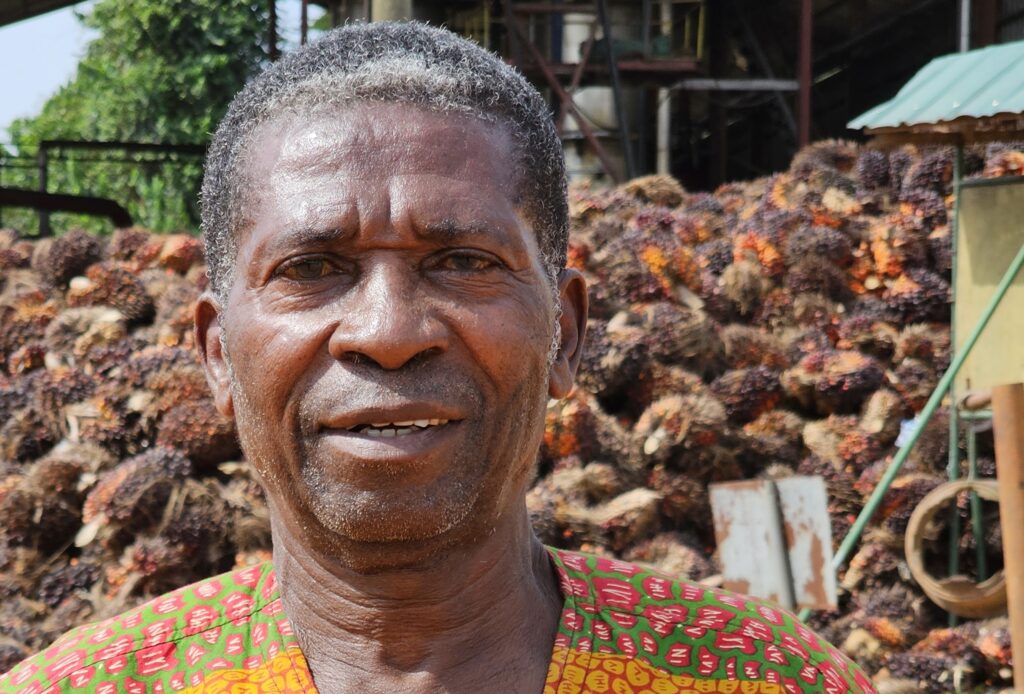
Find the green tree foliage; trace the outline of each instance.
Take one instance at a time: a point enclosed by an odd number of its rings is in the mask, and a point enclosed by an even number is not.
[[[89,45],[73,79],[47,101],[38,115],[14,121],[9,129],[12,141],[21,153],[33,153],[43,139],[107,140],[177,144],[206,144],[232,97],[266,60],[267,1],[236,0],[101,0],[80,21],[100,34]],[[68,150],[49,164],[48,191],[109,197],[127,208],[137,223],[157,230],[194,229],[198,224],[197,192],[201,178],[201,158],[179,154],[174,162],[160,162],[154,155]],[[101,231],[109,222],[70,215],[54,216],[54,230],[81,224]],[[14,169],[4,173],[4,185],[36,188],[36,172]],[[27,213],[17,222],[13,213],[5,212],[5,223],[32,233],[35,215]]]

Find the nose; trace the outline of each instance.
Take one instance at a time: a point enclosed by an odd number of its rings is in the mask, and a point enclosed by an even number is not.
[[[350,295],[350,301],[346,302],[347,316],[339,320],[329,342],[329,351],[334,358],[342,361],[357,362],[367,358],[383,369],[396,370],[416,360],[444,351],[448,345],[447,331],[443,322],[435,316],[429,300],[418,289],[420,285],[413,270],[400,262],[381,261],[364,268],[362,278]]]

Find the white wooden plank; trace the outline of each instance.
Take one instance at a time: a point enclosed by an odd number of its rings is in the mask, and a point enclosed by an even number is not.
[[[775,481],[782,517],[795,605],[800,608],[828,609],[837,607],[837,594],[835,573],[832,568],[832,548],[831,525],[827,505],[827,490],[822,477],[795,476]]]
[[[787,562],[787,550],[775,490],[770,480],[755,480],[711,485],[709,489],[719,556],[722,569],[725,588],[749,595],[770,600],[783,607],[792,609],[794,603]]]

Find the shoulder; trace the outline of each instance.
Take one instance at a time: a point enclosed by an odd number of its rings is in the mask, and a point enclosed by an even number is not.
[[[234,648],[232,642],[251,638],[249,627],[253,621],[263,622],[263,631],[277,630],[288,625],[276,623],[284,620],[271,563],[266,563],[213,577],[168,593],[117,616],[73,629],[62,636],[49,647],[24,661],[0,677],[0,692],[97,691],[98,682],[116,682],[154,677],[156,681],[168,680],[166,686],[174,688],[174,674],[209,665],[228,667],[233,664],[222,656]]]
[[[559,637],[567,647],[596,654],[615,653],[636,657],[664,671],[718,680],[754,680],[778,685],[780,692],[874,692],[869,679],[850,660],[787,611],[762,600],[669,577],[656,571],[623,561],[551,549],[567,604]]]

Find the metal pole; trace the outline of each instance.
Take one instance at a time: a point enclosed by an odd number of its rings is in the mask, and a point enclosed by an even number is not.
[[[300,45],[304,45],[307,43],[308,29],[308,0],[301,0],[300,36]]]
[[[48,181],[48,150],[45,144],[40,144],[37,155],[38,171],[38,184],[39,192],[43,193],[47,193]],[[39,235],[42,237],[49,236],[51,231],[49,212],[43,210],[39,210]]]
[[[952,275],[954,291],[951,306],[951,345],[955,345],[955,334],[954,329],[956,305],[956,269],[955,254],[958,223],[960,192],[964,160],[963,155],[963,145],[958,143],[953,164],[954,215],[951,225],[952,244],[954,249]],[[960,432],[959,409],[954,405],[949,408],[949,432],[947,475],[950,481],[960,478],[959,433]],[[948,575],[953,576],[959,574],[959,543],[961,532],[961,523],[958,509],[954,506],[949,512]],[[957,403],[955,382],[950,384],[949,393],[951,402]],[[958,623],[958,617],[950,612],[948,621],[951,627]]]
[[[1011,640],[1011,646],[1020,650],[1024,644],[1024,530],[1024,430],[1024,384],[994,386],[992,405],[1003,551]],[[1016,657],[1013,661],[1015,690],[1019,692],[1024,688],[1024,658]]]
[[[657,150],[656,161],[656,172],[660,174],[669,174],[671,166],[670,160],[671,138],[671,121],[672,91],[660,87],[657,92],[657,123],[656,146]],[[660,28],[662,36],[671,37],[672,33],[672,23],[671,4],[666,0],[662,0],[660,4]]]
[[[966,52],[970,50],[971,16],[971,0],[960,0],[959,35],[959,52]]]
[[[799,108],[799,134],[798,141],[800,148],[810,143],[811,119],[812,60],[812,49],[813,11],[812,0],[802,0],[801,13],[799,60],[800,101]]]
[[[644,60],[651,60],[651,44],[652,0],[642,0],[642,24],[641,31],[643,50],[643,56]]]
[[[629,131],[623,100],[621,83],[617,59],[614,53],[610,19],[606,0],[598,0],[597,7],[608,54],[608,64],[611,80],[619,130],[622,141],[627,179],[633,179],[636,175],[636,171]]]
[[[962,348],[955,356],[950,366],[939,382],[920,414],[918,423],[909,440],[897,453],[845,537],[832,562],[833,569],[838,570],[848,558],[906,460],[920,437],[927,423],[938,408],[956,376],[997,309],[1010,286],[1024,264],[1024,246],[1022,246],[999,283],[992,297]],[[811,611],[805,610],[800,613],[800,619],[806,619]]]
[[[271,61],[276,61],[280,55],[278,47],[277,26],[276,0],[269,0],[268,5],[268,53]]]
[[[976,546],[976,563],[977,581],[985,581],[988,577],[984,531],[984,523],[981,503],[981,499],[977,493],[973,491],[970,494],[970,508],[973,538]],[[977,432],[980,425],[976,422],[971,422],[967,430],[967,441],[969,468],[968,473],[969,479],[977,479]]]

